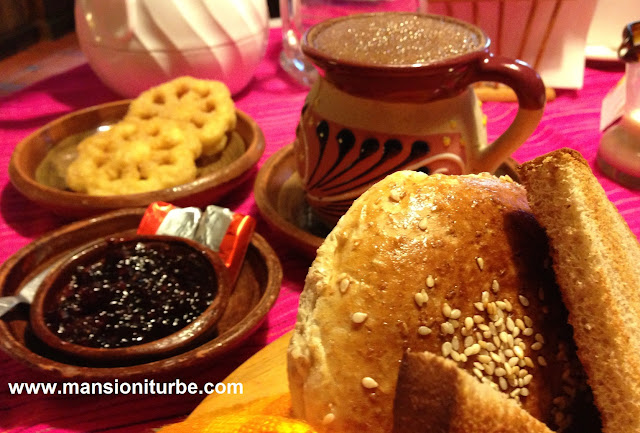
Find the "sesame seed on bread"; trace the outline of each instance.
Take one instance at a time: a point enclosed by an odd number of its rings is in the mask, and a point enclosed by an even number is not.
[[[551,433],[550,429],[543,423],[533,417],[512,399],[506,395],[479,381],[452,361],[427,352],[415,352],[407,351],[403,358],[399,373],[393,412],[394,416],[393,433],[416,433],[420,432],[439,433],[471,433],[475,432],[490,433]]]
[[[588,382],[593,391],[595,402],[600,412],[604,433],[640,432],[640,245],[590,169],[588,164],[576,150],[563,149],[542,156],[524,164],[519,169],[519,175],[526,188],[531,209],[549,237],[554,268],[564,301],[569,311],[568,321],[573,327],[579,357],[588,376]]]
[[[322,244],[309,271],[300,300],[296,326],[288,350],[288,370],[294,415],[304,419],[321,432],[358,433],[390,433],[393,423],[392,408],[400,362],[406,350],[427,351],[452,360],[489,386],[506,394],[536,418],[554,427],[565,427],[570,418],[565,411],[576,392],[579,372],[571,367],[570,335],[552,271],[548,266],[548,247],[544,233],[529,210],[524,188],[510,179],[485,174],[453,176],[403,171],[388,176],[358,198]]]

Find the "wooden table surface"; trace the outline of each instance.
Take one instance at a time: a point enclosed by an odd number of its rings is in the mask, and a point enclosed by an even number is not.
[[[0,97],[8,95],[29,85],[53,75],[64,72],[87,61],[79,46],[76,34],[72,32],[54,40],[44,40],[10,57],[0,60]]]

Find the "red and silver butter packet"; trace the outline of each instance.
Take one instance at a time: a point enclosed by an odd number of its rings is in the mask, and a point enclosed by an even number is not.
[[[188,238],[201,243],[218,252],[229,271],[230,281],[234,284],[240,272],[256,223],[253,217],[235,213],[228,209],[213,205],[207,206],[203,211],[195,207],[180,208],[166,202],[154,202],[148,206],[137,229],[137,234],[150,234],[178,236]]]

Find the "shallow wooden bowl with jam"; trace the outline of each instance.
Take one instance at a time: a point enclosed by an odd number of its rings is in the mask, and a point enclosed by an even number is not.
[[[136,235],[125,237],[105,237],[56,265],[40,286],[30,307],[30,321],[32,330],[47,346],[76,358],[102,362],[117,362],[161,359],[187,350],[204,341],[214,333],[227,305],[232,290],[227,269],[219,255],[212,250],[189,239],[171,236]]]
[[[156,201],[169,202],[181,207],[192,206],[202,207],[215,202],[249,177],[253,168],[264,152],[264,136],[256,122],[244,112],[237,110],[237,126],[230,134],[229,152],[233,151],[232,162],[222,164],[214,157],[199,162],[197,179],[189,183],[165,189],[136,194],[103,196],[95,196],[74,192],[68,189],[64,180],[67,167],[76,156],[76,146],[84,138],[121,120],[127,112],[130,101],[125,100],[98,105],[74,112],[54,120],[27,137],[17,145],[12,155],[9,167],[10,179],[15,188],[32,201],[66,218],[72,219],[90,216],[121,208],[142,207]]]

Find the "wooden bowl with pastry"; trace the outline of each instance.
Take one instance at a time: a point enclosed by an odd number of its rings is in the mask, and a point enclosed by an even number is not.
[[[161,432],[210,431],[224,422],[229,432],[244,431],[237,425],[252,426],[259,432],[394,433],[449,432],[453,433],[542,432],[616,432],[640,431],[640,359],[638,353],[640,322],[636,290],[640,285],[640,245],[595,178],[583,158],[573,150],[562,149],[521,165],[518,172],[523,184],[487,174],[454,176],[432,175],[408,171],[394,173],[370,188],[354,203],[323,243],[307,275],[294,330],[264,349],[227,379],[231,381],[244,380],[246,398],[210,395],[185,421],[162,428]]]
[[[135,99],[108,103],[76,111],[53,121],[30,135],[16,146],[9,165],[10,179],[15,188],[32,201],[66,218],[80,218],[121,208],[143,207],[154,201],[170,202],[180,206],[203,206],[213,203],[248,178],[264,150],[264,137],[258,125],[250,116],[236,108],[227,87],[221,82],[181,77],[145,91]]]

